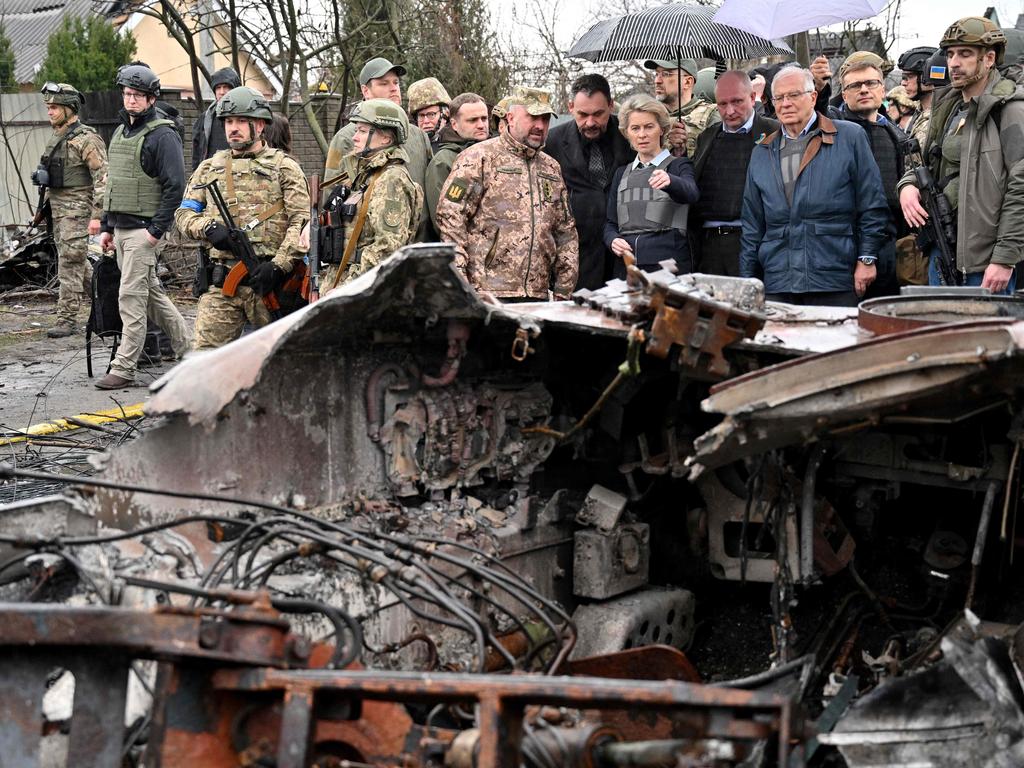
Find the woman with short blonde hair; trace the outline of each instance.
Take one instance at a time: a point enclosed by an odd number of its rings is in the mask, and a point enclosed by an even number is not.
[[[634,112],[644,112],[655,116],[662,131],[662,147],[667,146],[669,132],[671,125],[669,114],[665,105],[649,94],[634,94],[626,99],[619,107],[619,130],[626,139],[630,139],[627,130],[630,114]]]
[[[614,274],[620,277],[625,274],[625,264],[632,263],[644,271],[656,271],[662,261],[674,259],[678,273],[692,272],[692,264],[687,237],[688,205],[699,199],[692,161],[685,157],[673,157],[666,147],[671,124],[667,108],[651,95],[639,94],[627,98],[619,109],[619,128],[638,156],[634,161],[617,169],[610,188],[604,233],[605,244],[617,258],[614,265]]]

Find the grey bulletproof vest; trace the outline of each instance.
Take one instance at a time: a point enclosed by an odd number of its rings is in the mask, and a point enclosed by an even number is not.
[[[650,177],[655,170],[664,170],[674,158],[669,156],[656,166],[652,165],[639,169],[628,166],[624,172],[617,190],[617,203],[618,229],[621,234],[664,231],[674,229],[685,232],[689,205],[676,203],[664,190],[656,190],[649,186]]]

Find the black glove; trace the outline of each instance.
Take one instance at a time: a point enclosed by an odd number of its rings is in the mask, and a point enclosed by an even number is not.
[[[270,261],[259,264],[255,271],[250,276],[250,284],[257,293],[261,296],[265,296],[272,292],[276,287],[280,278],[284,273],[279,269]]]
[[[209,243],[215,248],[222,251],[231,251],[232,246],[232,242],[230,238],[230,231],[226,226],[219,222],[213,222],[205,231],[205,236]]]

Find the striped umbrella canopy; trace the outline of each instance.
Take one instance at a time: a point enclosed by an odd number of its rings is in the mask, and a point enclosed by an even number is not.
[[[679,60],[683,58],[728,59],[743,59],[764,56],[791,54],[792,50],[782,42],[774,42],[714,21],[715,7],[681,3],[674,3],[650,8],[640,12],[601,21],[586,31],[569,50],[568,56],[596,62],[641,59]]]

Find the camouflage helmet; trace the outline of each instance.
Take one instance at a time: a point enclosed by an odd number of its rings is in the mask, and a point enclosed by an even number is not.
[[[950,47],[959,45],[991,48],[996,51],[996,63],[1001,64],[1007,41],[1006,35],[996,23],[983,17],[972,16],[963,18],[955,22],[945,31],[940,42],[940,48],[944,50]]]
[[[65,83],[46,82],[43,86],[41,90],[45,103],[66,106],[70,108],[76,113],[79,111],[85,100],[83,95],[72,85]]]
[[[703,99],[713,104],[716,102],[715,90],[716,82],[716,72],[715,67],[711,66],[700,69],[697,74],[693,91],[693,95]]]
[[[235,117],[247,117],[272,122],[273,116],[268,102],[263,95],[249,87],[241,86],[229,90],[217,104],[216,113],[218,118],[223,119],[230,116]]]
[[[121,66],[115,78],[115,84],[120,87],[129,87],[152,96],[159,97],[160,93],[160,80],[152,69],[147,66],[137,64]]]
[[[398,144],[405,143],[409,133],[409,121],[405,111],[398,105],[388,99],[370,99],[359,103],[350,118],[350,122],[367,124],[377,128],[391,129],[395,132]]]
[[[891,103],[897,104],[906,108],[914,109],[918,106],[916,102],[912,100],[904,87],[901,85],[893,87],[886,95],[887,100]]]
[[[887,75],[893,68],[893,64],[880,56],[876,53],[869,51],[855,51],[848,56],[840,66],[838,74],[839,74],[840,82],[847,72],[869,66],[879,70],[883,76]]]
[[[448,106],[451,100],[449,94],[439,80],[433,77],[429,77],[412,83],[407,89],[408,101],[408,113],[413,116],[421,110],[429,106],[438,105]]]

